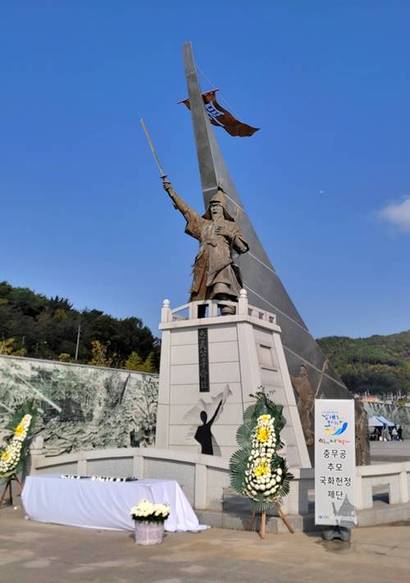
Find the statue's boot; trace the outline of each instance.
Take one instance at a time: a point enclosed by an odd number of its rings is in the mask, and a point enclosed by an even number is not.
[[[225,305],[219,305],[219,307],[221,315],[234,315],[236,312],[235,306]]]

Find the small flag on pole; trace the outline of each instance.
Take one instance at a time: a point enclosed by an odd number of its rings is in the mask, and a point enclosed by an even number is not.
[[[222,127],[232,136],[247,137],[251,136],[260,129],[248,125],[238,120],[228,111],[220,105],[216,99],[216,93],[217,89],[215,89],[202,94],[204,105],[210,121],[212,125]],[[190,102],[188,98],[182,101],[187,108],[190,109]]]

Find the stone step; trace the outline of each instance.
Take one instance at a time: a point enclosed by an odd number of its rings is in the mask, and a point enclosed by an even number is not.
[[[251,513],[225,511],[201,510],[195,510],[201,524],[205,524],[212,527],[236,530],[248,530],[259,531],[259,516],[253,522]],[[314,526],[314,515],[310,514],[305,516],[297,515],[287,515],[287,519],[295,532],[311,532],[315,530],[321,530]],[[266,524],[266,531],[273,534],[286,533],[288,529],[279,516],[267,515]]]
[[[231,488],[223,489],[222,510],[195,510],[201,523],[214,527],[238,530],[252,530],[257,531],[259,527],[259,517],[252,521],[252,509],[249,499],[239,495]],[[358,511],[358,527],[401,522],[410,520],[410,503],[400,504],[390,504],[380,501],[375,501],[373,508]],[[295,532],[321,532],[325,527],[315,525],[314,504],[309,507],[310,512],[305,515],[287,515],[286,517]],[[275,534],[288,532],[288,529],[276,512],[267,512],[266,527],[267,532]]]
[[[253,518],[252,507],[249,498],[237,494],[231,487],[223,488],[222,505],[222,509],[202,510],[195,510],[201,522],[210,526],[238,530],[259,530],[259,517]],[[288,515],[287,520],[295,531],[311,531],[316,530],[314,523],[314,515],[311,513],[305,516],[297,515]],[[274,509],[267,513],[266,527],[267,532],[274,533],[288,532],[287,527]]]

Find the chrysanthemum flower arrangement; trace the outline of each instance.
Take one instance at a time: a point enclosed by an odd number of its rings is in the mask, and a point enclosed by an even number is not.
[[[277,453],[284,446],[280,439],[280,433],[285,423],[282,413],[282,407],[274,404],[261,389],[255,396],[256,402],[253,406],[249,407],[245,413],[243,425],[238,429],[237,438],[240,449],[233,454],[230,461],[231,483],[235,491],[246,496],[251,500],[254,511],[260,513],[265,512],[280,502],[289,493],[289,482],[293,477],[288,471],[286,460]]]
[[[162,523],[167,519],[170,513],[170,507],[165,504],[153,503],[145,499],[139,501],[137,505],[133,506],[130,510],[130,512],[132,519],[139,522]]]
[[[32,423],[33,417],[31,414],[25,414],[15,428],[14,433],[6,447],[0,451],[0,478],[8,477],[15,474],[23,457],[23,454],[30,427]]]
[[[24,463],[37,414],[37,408],[35,401],[31,400],[24,403],[18,407],[12,416],[7,426],[11,433],[7,443],[3,448],[0,448],[0,478],[13,478],[21,470]]]

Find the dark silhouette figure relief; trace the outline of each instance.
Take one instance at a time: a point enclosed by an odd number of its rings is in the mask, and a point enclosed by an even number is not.
[[[201,453],[214,456],[221,455],[221,451],[216,439],[212,432],[212,425],[216,422],[223,412],[228,397],[233,394],[228,384],[223,391],[218,393],[214,396],[209,395],[207,399],[200,398],[193,407],[186,412],[183,418],[185,423],[191,425],[186,436],[187,443],[197,442],[201,447]],[[198,418],[200,418],[202,424],[198,426]]]
[[[213,455],[213,451],[212,436],[211,428],[220,410],[224,400],[221,400],[218,405],[217,409],[211,419],[207,422],[208,416],[205,410],[201,411],[200,416],[201,420],[203,424],[197,428],[194,438],[201,446],[201,453],[204,454]]]

